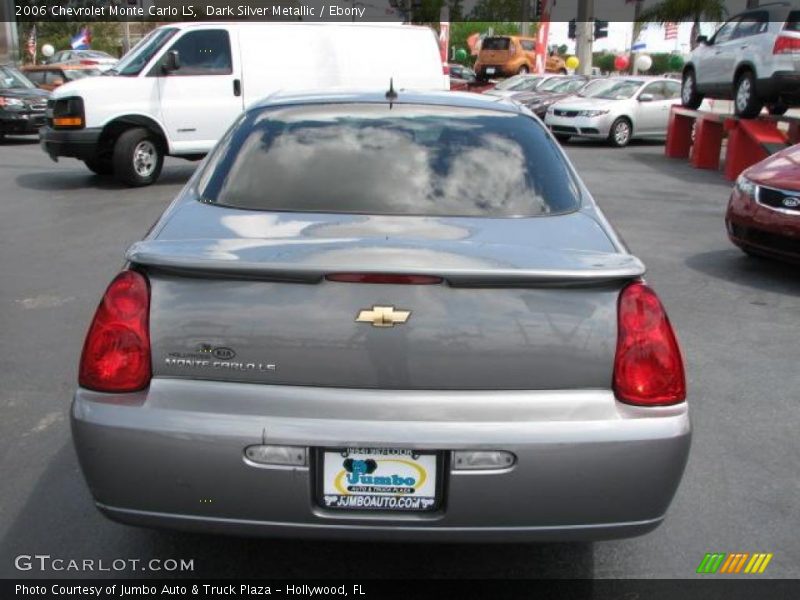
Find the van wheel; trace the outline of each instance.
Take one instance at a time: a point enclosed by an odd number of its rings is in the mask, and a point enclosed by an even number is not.
[[[519,74],[525,74],[529,73],[529,68],[528,66],[523,64],[523,65],[520,66],[517,72]]]
[[[125,131],[116,140],[113,153],[113,169],[115,177],[122,182],[130,186],[135,187],[150,185],[157,179],[162,169],[164,157],[161,140],[145,128],[134,128]]]
[[[92,159],[88,159],[83,161],[89,170],[98,175],[111,175],[114,171],[112,162],[110,158],[94,158]]]
[[[567,69],[563,68],[559,70],[559,73],[562,75],[567,75],[568,73]]]
[[[683,106],[691,109],[695,109],[699,108],[703,101],[703,96],[698,93],[697,88],[695,74],[692,69],[687,69],[683,76],[681,94],[681,100]]]
[[[614,121],[610,129],[608,139],[611,145],[615,147],[625,147],[629,142],[632,135],[632,126],[630,121],[624,117],[620,117]]]
[[[735,114],[740,117],[745,118],[755,118],[761,111],[763,104],[757,96],[755,86],[755,78],[752,71],[744,71],[738,78],[735,83],[734,102]]]

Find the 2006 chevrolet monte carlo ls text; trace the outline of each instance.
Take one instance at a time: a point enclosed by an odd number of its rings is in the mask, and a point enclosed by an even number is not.
[[[148,234],[127,251],[127,267],[109,285],[86,336],[72,412],[73,435],[82,469],[98,507],[110,518],[129,524],[251,535],[410,540],[559,540],[616,538],[643,534],[660,525],[681,478],[691,442],[683,365],[678,344],[660,301],[643,280],[644,265],[627,251],[550,133],[527,109],[507,101],[461,93],[394,91],[273,96],[243,113]]]

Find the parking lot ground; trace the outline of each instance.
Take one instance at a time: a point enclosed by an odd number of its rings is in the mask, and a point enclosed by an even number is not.
[[[727,241],[722,219],[730,186],[718,173],[691,169],[686,162],[664,159],[662,144],[640,142],[619,150],[592,142],[573,142],[565,148],[600,205],[631,248],[649,266],[648,279],[664,301],[684,348],[694,429],[693,445],[687,472],[665,523],[652,534],[636,539],[588,544],[478,545],[355,544],[226,538],[136,529],[108,522],[93,508],[69,440],[68,411],[83,335],[104,287],[119,268],[127,245],[140,238],[192,173],[195,164],[169,160],[158,184],[130,190],[92,174],[76,161],[51,162],[32,139],[17,138],[0,145],[0,473],[0,577],[42,575],[14,570],[14,557],[21,554],[44,554],[69,559],[163,558],[194,559],[194,577],[638,577],[691,577],[706,552],[770,552],[775,554],[765,576],[800,577],[800,501],[800,462],[797,358],[800,335],[800,274],[795,266],[747,258]],[[163,572],[124,571],[117,573],[49,572],[48,576],[161,576]]]

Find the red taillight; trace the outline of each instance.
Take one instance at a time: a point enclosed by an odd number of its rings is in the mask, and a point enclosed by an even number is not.
[[[449,75],[450,73],[450,68],[448,64],[443,64],[442,66],[444,75]]]
[[[773,54],[789,54],[800,53],[800,38],[787,36],[777,36],[773,49]]]
[[[109,285],[92,321],[84,345],[79,370],[79,386],[101,392],[133,392],[147,387],[151,378],[151,359],[149,333],[149,287],[146,278],[140,273],[133,271],[122,271]]]
[[[78,62],[82,65],[95,65],[99,64],[98,61],[94,60],[84,59]]]
[[[326,275],[326,279],[329,281],[351,283],[394,284],[417,285],[426,285],[439,284],[443,282],[443,278],[436,276],[400,274],[372,273],[335,273]]]
[[[683,364],[679,346],[663,306],[652,289],[642,282],[634,282],[624,288],[619,297],[618,310],[618,336],[613,383],[615,394],[620,401],[634,405],[655,406],[676,404],[685,400],[686,388]]]

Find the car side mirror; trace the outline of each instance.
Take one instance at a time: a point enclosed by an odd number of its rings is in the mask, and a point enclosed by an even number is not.
[[[639,96],[638,100],[641,102],[651,102],[655,99],[654,98],[653,94],[645,93],[644,93]]]
[[[711,43],[708,37],[704,35],[698,35],[696,39],[696,44],[698,45],[702,44],[707,45],[711,45]]]
[[[166,60],[162,68],[163,72],[166,74],[176,71],[180,68],[180,61],[179,52],[176,50],[170,50],[166,56]]]

